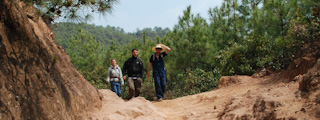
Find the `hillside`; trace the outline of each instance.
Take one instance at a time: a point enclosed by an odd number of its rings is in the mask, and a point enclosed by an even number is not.
[[[140,97],[127,101],[120,98],[114,93],[109,90],[103,89],[99,90],[90,84],[75,68],[70,61],[69,57],[61,47],[56,45],[53,40],[54,36],[51,29],[36,13],[34,8],[26,6],[22,3],[14,2],[10,0],[0,0],[0,7],[0,98],[0,120],[7,120],[21,119],[32,120],[50,120],[54,119],[63,120],[85,120],[89,119],[93,120],[118,119],[141,119],[145,120],[154,119],[166,119],[170,120],[189,119],[241,119],[245,120],[250,119],[286,119],[290,120],[301,119],[306,119],[311,120],[320,118],[320,70],[320,47],[319,38],[309,44],[304,45],[287,70],[275,71],[269,68],[263,69],[251,76],[225,76],[220,78],[218,88],[211,91],[170,100],[166,100],[159,102],[152,102]]]
[[[136,40],[143,41],[143,40],[144,33],[147,39],[152,39],[150,40],[156,41],[157,36],[158,37],[162,38],[165,34],[169,32],[171,30],[168,28],[155,27],[153,28],[145,28],[141,30],[137,30],[136,32],[130,33],[125,32],[122,28],[109,26],[104,27],[102,26],[97,26],[93,24],[77,23],[56,23],[52,25],[53,27],[53,31],[55,34],[55,41],[57,41],[57,44],[62,45],[64,49],[65,48],[69,47],[67,40],[68,41],[69,41],[71,36],[75,37],[80,28],[81,29],[85,31],[86,31],[91,34],[94,35],[96,40],[101,42],[104,46],[110,46],[113,44],[119,46],[130,43],[132,40]]]

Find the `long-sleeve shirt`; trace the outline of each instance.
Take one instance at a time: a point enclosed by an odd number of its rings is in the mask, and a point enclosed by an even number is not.
[[[117,64],[115,68],[111,65],[108,70],[108,74],[107,79],[108,83],[110,81],[119,82],[120,80],[121,84],[124,84],[124,81],[122,77],[123,77],[121,69]]]

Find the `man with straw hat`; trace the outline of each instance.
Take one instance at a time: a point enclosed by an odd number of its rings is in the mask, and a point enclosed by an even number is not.
[[[166,73],[165,69],[164,60],[163,58],[169,53],[171,49],[167,46],[162,44],[157,44],[156,47],[154,47],[151,49],[155,52],[150,58],[147,72],[147,76],[149,79],[150,75],[150,70],[151,64],[153,69],[153,74],[155,85],[156,95],[159,101],[163,100],[164,98],[165,89],[166,85]],[[165,51],[167,52],[164,52]]]

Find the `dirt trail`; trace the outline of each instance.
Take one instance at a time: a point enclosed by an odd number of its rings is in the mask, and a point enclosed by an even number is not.
[[[221,112],[224,111],[226,105],[232,104],[238,100],[239,102],[239,100],[243,101],[242,96],[240,96],[244,94],[248,91],[257,89],[260,86],[256,83],[261,80],[256,79],[252,82],[248,82],[246,81],[251,79],[251,77],[243,76],[239,77],[244,80],[242,83],[219,89],[208,92],[203,93],[184,97],[172,100],[166,100],[162,102],[155,102],[154,104],[162,111],[167,114],[169,120],[170,119],[185,119],[189,118],[196,119],[208,119],[217,118],[217,117],[222,115]],[[243,110],[239,111],[237,112],[243,112],[241,111]]]
[[[290,82],[288,83],[274,82],[271,76],[263,78],[255,78],[248,76],[232,76],[232,78],[235,82],[224,87],[208,92],[179,98],[171,100],[164,100],[160,102],[150,102],[141,97],[126,101],[122,100],[109,90],[100,90],[104,96],[104,104],[101,110],[98,110],[92,118],[101,120],[108,119],[160,119],[175,120],[198,119],[278,119],[317,119],[316,117],[317,112],[305,112],[310,111],[315,108],[319,108],[319,104],[310,103],[309,105],[306,99],[301,98],[299,90],[299,82]]]

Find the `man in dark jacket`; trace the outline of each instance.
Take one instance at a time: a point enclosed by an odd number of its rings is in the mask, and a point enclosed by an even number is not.
[[[142,86],[142,82],[143,68],[143,63],[138,57],[137,59],[138,54],[138,50],[136,49],[132,49],[132,57],[126,60],[125,64],[124,62],[123,73],[123,77],[124,81],[127,78],[127,83],[128,83],[129,89],[129,99],[134,98],[132,97],[137,97],[140,95]],[[128,78],[125,76],[127,75],[128,77]]]

